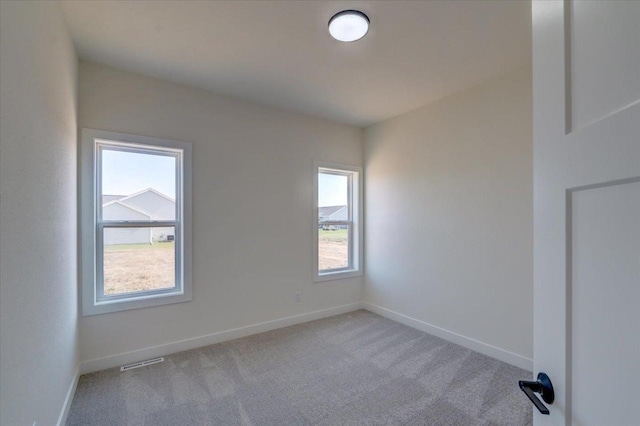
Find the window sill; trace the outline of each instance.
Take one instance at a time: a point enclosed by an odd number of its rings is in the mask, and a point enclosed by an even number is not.
[[[363,276],[363,272],[360,270],[353,270],[349,271],[344,271],[328,273],[317,275],[314,279],[314,283],[325,282],[330,281],[339,280]]]
[[[142,295],[126,299],[104,300],[88,305],[83,306],[83,316],[89,316],[122,311],[136,309],[158,306],[176,303],[188,302],[192,300],[191,294],[172,292],[174,293],[167,293],[147,295]]]

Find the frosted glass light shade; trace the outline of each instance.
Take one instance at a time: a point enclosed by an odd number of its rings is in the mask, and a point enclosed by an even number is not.
[[[334,15],[329,22],[329,31],[332,37],[339,41],[348,42],[357,41],[366,35],[368,31],[370,22],[368,18],[364,13],[354,10],[345,10]]]

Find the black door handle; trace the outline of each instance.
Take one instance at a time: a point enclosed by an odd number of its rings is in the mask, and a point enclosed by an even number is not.
[[[519,387],[528,397],[531,401],[542,414],[549,415],[549,410],[538,398],[534,393],[539,393],[546,404],[553,404],[555,397],[552,384],[548,376],[544,372],[540,372],[537,377],[537,381],[519,381]]]

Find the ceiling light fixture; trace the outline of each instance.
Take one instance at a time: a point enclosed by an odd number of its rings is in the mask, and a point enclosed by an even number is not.
[[[359,40],[367,34],[370,22],[368,16],[361,12],[356,10],[344,10],[332,16],[328,25],[331,36],[337,40],[345,42],[351,42]]]

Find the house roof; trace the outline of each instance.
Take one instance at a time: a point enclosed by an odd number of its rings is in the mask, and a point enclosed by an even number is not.
[[[152,192],[172,202],[176,201],[172,198],[152,188],[148,188],[143,190],[127,196],[111,195],[103,195],[103,207],[107,205],[116,201],[126,202],[127,200],[147,192]],[[105,197],[121,197],[119,198],[112,198],[106,201],[105,202]]]
[[[115,201],[110,202],[103,205],[103,208],[117,204],[131,210],[148,217],[152,218],[151,214],[143,210],[124,203],[119,200],[115,200]]]
[[[341,205],[337,206],[328,206],[320,207],[318,208],[319,216],[322,217],[328,217],[332,215],[346,207],[345,205]]]
[[[103,194],[102,197],[102,203],[103,205],[110,202],[122,199],[123,198],[128,197],[125,195],[111,195]]]
[[[124,197],[124,198],[120,199],[121,201],[125,201],[147,192],[151,192],[156,194],[172,202],[176,202],[174,201],[176,200],[152,188],[147,188],[143,190],[142,190],[130,195]]]
[[[134,207],[127,203],[127,201],[138,196],[147,192],[151,192],[173,203],[175,203],[174,199],[152,188],[148,188],[143,190],[127,196],[122,195],[103,195],[103,208],[116,204],[123,206],[149,217],[152,218],[153,214],[150,213],[138,206]]]

